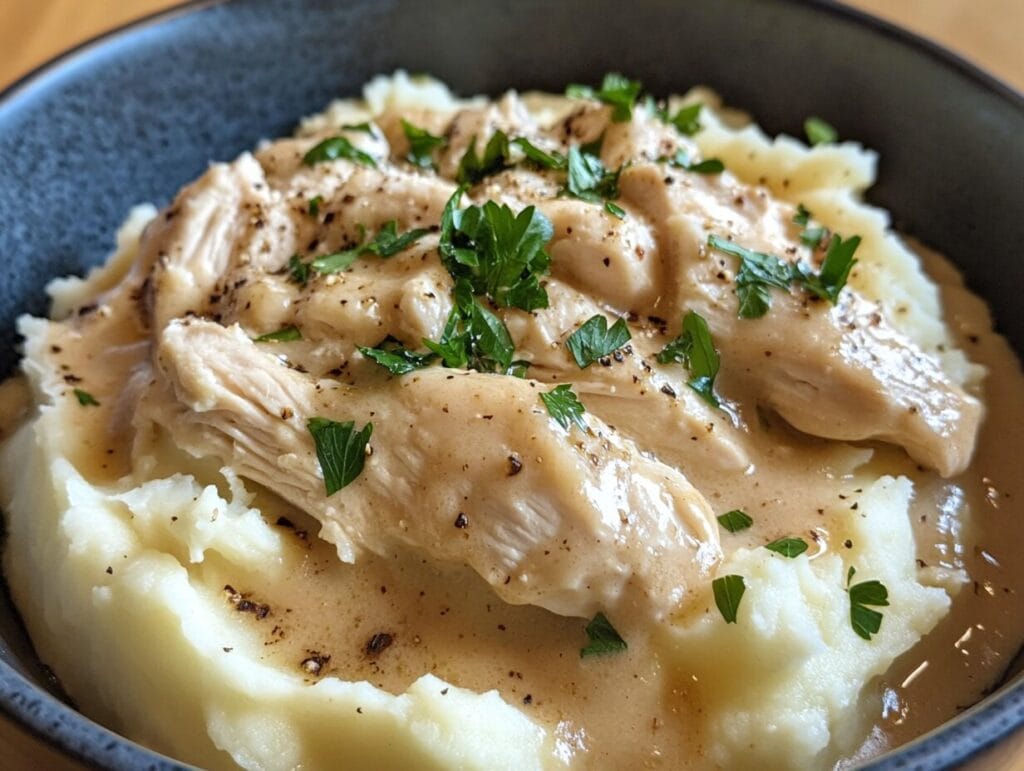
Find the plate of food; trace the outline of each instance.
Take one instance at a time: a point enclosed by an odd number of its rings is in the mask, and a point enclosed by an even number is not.
[[[0,388],[0,500],[5,524],[0,703],[11,717],[71,757],[107,768],[750,768],[939,768],[957,763],[1024,723],[1024,692],[1018,682],[1023,484],[1016,467],[1024,401],[1024,320],[1016,306],[1024,225],[1013,213],[1024,177],[1022,98],[938,49],[834,5],[800,2],[486,4],[239,1],[190,5],[112,34],[67,55],[9,90],[0,103],[3,384]]]

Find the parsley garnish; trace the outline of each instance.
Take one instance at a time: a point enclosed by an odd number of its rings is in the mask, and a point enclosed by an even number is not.
[[[632,338],[624,319],[620,317],[609,329],[606,318],[602,315],[597,314],[585,322],[567,338],[566,344],[578,366],[583,369],[589,366],[595,361],[612,353],[627,343]]]
[[[477,156],[476,148],[477,140],[475,134],[471,139],[470,144],[460,162],[457,173],[457,181],[461,184],[476,184],[486,177],[501,172],[510,165],[510,153],[508,136],[502,131],[498,130],[491,137],[484,148],[483,157]]]
[[[321,195],[316,195],[308,202],[308,214],[316,218],[319,215],[320,209],[323,199]]]
[[[417,353],[406,348],[389,336],[375,348],[365,347],[358,347],[360,353],[395,375],[402,375],[427,366],[438,357],[436,353]]]
[[[443,359],[446,367],[474,369],[481,372],[497,372],[517,375],[525,371],[521,362],[513,362],[514,345],[506,327],[500,319],[474,299],[471,285],[467,279],[457,279],[453,294],[455,302],[446,324],[440,341],[423,340],[424,345]]]
[[[567,430],[574,424],[581,430],[586,430],[586,424],[582,417],[585,411],[583,405],[579,401],[570,384],[563,384],[556,386],[551,392],[541,392],[539,396],[553,419],[563,428]]]
[[[715,174],[723,172],[725,169],[724,163],[718,158],[712,158],[703,160],[695,163],[691,161],[689,154],[685,149],[680,147],[672,157],[668,158],[664,157],[658,160],[667,161],[670,165],[681,168],[691,172],[703,174]]]
[[[707,402],[716,407],[720,406],[720,401],[714,391],[714,383],[720,368],[720,357],[714,346],[706,320],[699,314],[691,310],[682,319],[682,334],[668,343],[662,351],[657,354],[657,359],[661,364],[680,363],[689,369],[691,376],[687,384]]]
[[[347,124],[340,126],[341,130],[359,132],[365,133],[371,136],[376,135],[372,125],[368,122],[363,122],[358,124]]]
[[[100,406],[100,403],[88,392],[79,388],[74,388],[73,391],[77,399],[80,406]]]
[[[520,148],[523,152],[527,161],[532,164],[541,168],[552,170],[564,170],[567,166],[567,160],[565,156],[556,151],[549,153],[535,146],[526,137],[520,137],[515,139],[511,140],[511,144]]]
[[[612,118],[613,122],[623,122],[631,120],[633,107],[640,93],[642,86],[639,81],[633,81],[618,73],[605,74],[600,88],[596,91],[591,87],[578,84],[570,84],[566,90],[566,96],[570,98],[585,98],[596,99],[613,107]]]
[[[672,118],[668,120],[681,134],[688,136],[693,136],[701,130],[702,126],[699,120],[700,113],[704,105],[699,102],[680,108]]]
[[[432,135],[427,131],[410,123],[403,118],[401,122],[404,134],[410,145],[410,149],[406,156],[406,160],[415,165],[422,168],[434,168],[433,151],[447,144],[444,137]]]
[[[306,285],[309,279],[311,269],[309,264],[301,260],[300,256],[296,254],[290,257],[288,264],[288,269],[291,281],[297,283],[302,286]]]
[[[872,609],[866,606],[884,607],[889,605],[887,588],[880,582],[875,579],[850,586],[850,582],[856,572],[855,568],[851,566],[847,576],[847,590],[850,600],[850,618],[852,627],[856,634],[866,640],[870,640],[872,635],[879,632],[883,617],[882,613]]]
[[[766,313],[771,303],[769,288],[773,287],[788,291],[793,283],[801,285],[808,291],[823,299],[835,304],[855,261],[852,256],[860,242],[859,235],[844,240],[838,235],[834,236],[820,272],[816,275],[804,262],[790,263],[770,254],[755,252],[712,234],[707,241],[711,247],[740,258],[740,265],[735,278],[739,305],[738,315],[742,318],[758,318]]]
[[[323,475],[326,495],[330,496],[356,479],[363,469],[366,455],[365,448],[372,434],[373,426],[370,421],[359,431],[355,430],[353,421],[339,422],[319,417],[313,417],[308,420],[307,427],[314,440],[317,455]]]
[[[712,586],[715,602],[726,623],[736,623],[738,609],[746,587],[743,577],[736,575],[727,575],[713,580]]]
[[[788,558],[794,558],[806,552],[808,548],[808,544],[802,538],[794,537],[783,537],[765,545],[765,548]]]
[[[300,331],[296,326],[291,325],[274,332],[269,333],[253,338],[253,342],[284,342],[301,340],[302,336]]]
[[[588,640],[588,644],[580,650],[581,658],[596,655],[601,655],[620,652],[629,648],[626,642],[613,627],[608,619],[602,612],[598,612],[585,628]]]
[[[834,305],[838,301],[838,297],[848,278],[853,266],[857,261],[853,256],[861,240],[859,236],[853,236],[844,240],[836,233],[831,240],[820,270],[817,275],[803,270],[804,266],[798,265],[801,270],[801,278],[807,290]]]
[[[464,188],[460,186],[449,200],[442,215],[439,249],[444,265],[454,278],[469,281],[473,294],[489,296],[500,307],[515,307],[528,311],[548,307],[548,296],[538,279],[549,271],[550,258],[544,247],[553,235],[553,228],[549,220],[533,206],[525,208],[516,216],[508,206],[489,201],[482,206],[471,206],[462,211],[457,208]]]
[[[622,169],[611,171],[606,168],[599,156],[574,145],[569,150],[567,166],[568,170],[566,191],[571,195],[587,202],[596,203],[617,198],[619,194],[618,182]]]
[[[306,153],[303,158],[303,164],[311,166],[321,162],[331,161],[341,158],[348,159],[376,169],[377,165],[373,157],[355,147],[346,137],[336,136],[322,141]]]
[[[753,524],[753,520],[749,515],[742,511],[737,509],[728,512],[722,515],[717,516],[717,520],[722,527],[732,533],[747,529]]]
[[[611,201],[605,201],[604,207],[607,212],[620,219],[625,219],[626,213],[624,209]]]
[[[793,218],[794,223],[803,227],[799,235],[801,242],[812,248],[816,248],[819,244],[827,232],[827,229],[822,226],[809,227],[809,221],[813,215],[810,211],[806,209],[802,203],[798,203],[797,211]]]
[[[835,143],[838,138],[838,134],[835,128],[822,119],[814,116],[806,119],[804,123],[804,129],[808,140],[812,146],[823,144]]]
[[[354,248],[322,256],[310,263],[313,269],[322,274],[336,273],[345,269],[361,256],[373,254],[383,258],[389,258],[412,246],[417,240],[428,232],[424,229],[414,229],[398,236],[396,220],[390,220],[384,224],[371,241],[362,243]],[[360,231],[365,234],[361,226]]]

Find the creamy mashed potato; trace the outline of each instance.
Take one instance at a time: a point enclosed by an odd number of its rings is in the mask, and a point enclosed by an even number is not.
[[[702,88],[658,106],[636,103],[628,120],[600,101],[531,94],[458,101],[442,84],[397,73],[303,121],[297,134],[212,168],[162,212],[139,206],[121,230],[115,255],[86,278],[52,282],[52,320],[23,317],[24,375],[5,384],[0,486],[7,527],[5,576],[37,649],[83,712],[151,747],[206,768],[821,768],[875,754],[947,719],[997,679],[1024,632],[1012,606],[1019,573],[1004,570],[989,542],[1012,522],[1018,481],[986,414],[1006,414],[1024,395],[1018,363],[952,270],[891,233],[887,214],[860,200],[875,176],[876,154],[850,142],[812,147],[784,136],[773,140]],[[445,253],[453,208],[470,211],[492,201],[532,217],[543,259],[517,301],[507,288],[532,271],[523,266],[460,300],[454,279],[471,275],[484,243],[465,245],[466,213],[459,257]],[[806,268],[788,289],[760,284],[771,305],[760,317],[737,317],[741,267],[730,245]],[[833,234],[861,239],[847,284],[814,298]],[[577,331],[596,315],[627,330],[581,366]],[[469,329],[469,363],[424,361],[425,341],[450,342],[456,321]],[[465,156],[500,131],[513,142],[492,169],[466,167]],[[667,119],[700,102],[699,130],[679,130]],[[539,397],[569,383],[584,411]],[[706,339],[721,357],[714,373],[691,349]],[[552,169],[529,164],[527,151],[546,156]]]

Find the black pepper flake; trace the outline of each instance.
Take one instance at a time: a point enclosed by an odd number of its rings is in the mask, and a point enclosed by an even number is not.
[[[394,639],[392,634],[384,632],[378,632],[371,636],[365,647],[366,654],[369,656],[376,656],[392,645]]]
[[[849,549],[853,547],[853,543],[852,540],[848,539],[844,541],[844,546]]]
[[[519,457],[515,455],[508,455],[509,467],[508,476],[515,476],[522,470],[523,464]]]
[[[668,384],[661,385],[660,391],[665,394],[673,398],[675,398],[677,395],[674,389]]]
[[[469,522],[468,518],[465,513],[459,512],[459,513],[454,522],[454,526],[460,529],[464,529],[468,528]]]
[[[290,529],[294,529],[295,526],[293,522],[287,518],[283,516],[279,516],[275,523],[277,526],[286,528]]]
[[[235,608],[239,612],[253,613],[258,621],[267,617],[270,613],[270,605],[254,602],[236,590],[230,585],[225,585],[224,590],[228,595],[228,600]]]
[[[108,566],[105,571],[108,575],[112,575],[113,574],[113,570],[112,566]]]
[[[532,694],[529,694],[529,693],[524,696],[523,700],[523,704],[528,706],[532,704],[533,700]]]

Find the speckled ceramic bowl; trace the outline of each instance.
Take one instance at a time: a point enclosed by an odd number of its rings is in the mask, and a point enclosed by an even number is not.
[[[892,210],[900,228],[940,247],[966,271],[970,285],[992,303],[1000,329],[1024,351],[1024,316],[1018,303],[1024,280],[1024,216],[1024,98],[949,54],[892,27],[829,4],[795,0],[603,0],[467,2],[399,0],[240,0],[231,3],[201,2],[130,26],[72,51],[16,84],[0,98],[0,363],[4,375],[16,365],[14,318],[23,311],[44,312],[43,284],[50,277],[83,271],[110,252],[116,227],[134,202],[166,203],[180,186],[200,174],[209,160],[228,160],[260,139],[289,133],[299,116],[318,110],[333,96],[355,94],[368,77],[400,67],[434,73],[463,93],[498,92],[510,86],[558,90],[569,81],[594,81],[609,69],[630,73],[656,94],[683,90],[697,82],[716,86],[728,102],[748,109],[767,131],[798,134],[804,116],[826,115],[843,136],[858,138],[882,153],[881,177],[868,198]],[[0,597],[0,705],[13,719],[69,756],[112,770],[181,767],[116,735],[74,712],[34,653],[10,602]],[[1024,682],[1005,687],[937,731],[873,763],[872,769],[930,769],[951,766],[1024,724]]]

